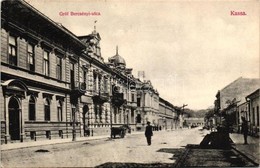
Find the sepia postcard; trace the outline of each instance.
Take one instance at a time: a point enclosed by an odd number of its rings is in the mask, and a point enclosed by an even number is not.
[[[260,90],[259,19],[260,5],[258,0],[141,0],[2,0],[1,5],[1,87],[0,91],[1,143],[1,167],[95,167],[99,168],[174,167],[258,167],[260,159],[259,151],[259,122]]]

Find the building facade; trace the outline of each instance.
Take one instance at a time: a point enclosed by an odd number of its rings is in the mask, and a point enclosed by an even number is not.
[[[242,113],[245,113],[245,108],[247,108],[247,106],[245,98],[247,95],[251,93],[259,87],[260,83],[260,79],[255,79],[243,78],[241,77],[239,78],[228,85],[221,90],[220,89],[216,95],[215,105],[214,110],[215,108],[215,112],[219,117],[220,118],[215,121],[217,121],[216,125],[226,125],[230,127],[232,127],[233,131],[239,132],[241,123],[241,117]]]
[[[185,121],[189,128],[193,127],[194,126],[204,126],[205,125],[205,121],[204,118],[195,118],[191,117],[189,118],[185,118]]]
[[[259,124],[260,120],[259,115],[260,97],[260,89],[257,89],[257,90],[253,92],[247,96],[246,95],[246,99],[247,101],[249,106],[248,117],[250,133],[255,136],[259,137]]]
[[[164,130],[168,130],[177,129],[179,125],[181,116],[177,114],[177,109],[171,103],[160,97],[159,100],[159,115],[158,122],[159,128],[163,129]]]
[[[238,132],[241,132],[242,120],[241,116],[242,117],[246,117],[244,118],[248,121],[250,120],[249,117],[249,106],[248,102],[244,102],[242,103],[238,103],[237,110],[237,115],[239,116],[237,116],[239,128],[238,126]]]
[[[86,46],[71,33],[39,12],[23,1],[2,1],[1,32],[1,125],[1,142],[14,141],[34,140],[44,138],[50,139],[53,138],[64,138],[72,135],[72,130],[79,130],[80,125],[77,116],[79,115],[76,111],[76,104],[74,103],[72,95],[76,86],[74,82],[77,78],[76,74],[78,70],[78,59],[81,51]],[[78,94],[76,90],[75,94]]]
[[[244,78],[241,77],[229,84],[227,86],[220,90],[218,92],[216,95],[215,108],[216,110],[221,111],[228,107],[230,101],[236,99],[236,101],[241,103],[245,101],[244,99],[247,95],[255,90],[259,87],[260,83],[260,79],[256,79]]]
[[[159,110],[159,94],[150,81],[144,81],[134,77],[131,68],[127,68],[124,58],[119,55],[117,47],[116,54],[109,58],[107,62],[102,57],[100,44],[101,40],[99,33],[95,29],[92,33],[85,36],[77,36],[61,25],[55,22],[24,1],[2,1],[2,6],[1,29],[1,87],[0,91],[1,103],[1,144],[16,141],[35,141],[43,139],[66,138],[71,138],[76,141],[76,137],[82,136],[109,135],[111,127],[118,127],[122,125],[128,125],[132,131],[144,130],[147,121],[151,122],[153,126],[159,126],[162,121],[162,117],[166,118],[166,127],[172,127],[172,119],[175,114],[171,104],[168,103],[163,106],[167,109],[165,113]]]

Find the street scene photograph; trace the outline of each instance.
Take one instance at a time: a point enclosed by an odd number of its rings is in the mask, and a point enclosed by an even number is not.
[[[41,0],[3,0],[1,4],[1,85],[0,92],[1,144],[0,149],[1,167],[74,167],[107,168],[222,167],[259,167],[260,160],[259,139],[260,73],[259,32],[259,1],[253,0],[214,0],[210,1],[153,0]]]

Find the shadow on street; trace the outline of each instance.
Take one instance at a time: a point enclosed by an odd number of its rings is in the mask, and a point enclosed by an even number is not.
[[[169,167],[253,167],[258,166],[252,162],[232,148],[228,149],[224,149],[208,148],[202,147],[199,145],[188,144],[185,148],[161,148],[156,152],[162,152],[169,153],[173,154],[172,158],[169,158],[169,160],[176,160],[176,162],[174,163],[132,163],[109,162],[96,166],[96,168],[109,168],[107,167],[120,168],[122,167],[127,168],[155,168],[160,167],[158,168]],[[156,157],[155,160],[156,162]]]
[[[175,167],[175,164],[173,163],[157,163],[155,157],[155,162],[153,163],[127,163],[113,162],[109,162],[102,164],[98,166],[95,167],[98,168],[106,168],[110,167],[117,168],[123,168],[121,167],[128,168],[155,168],[160,167],[158,168],[171,167]],[[169,160],[175,160],[177,159],[182,155],[185,150],[185,148],[162,148],[157,151],[158,152],[170,153],[173,154],[172,158],[169,158]]]
[[[174,164],[160,163],[146,163],[148,164],[142,163],[124,163],[112,162],[109,162],[102,164],[98,166],[95,167],[98,168],[161,168],[174,167]]]
[[[199,145],[194,145],[190,144],[186,146],[186,148],[185,153],[184,151],[182,155],[176,162],[175,167],[252,167],[257,166],[256,164],[252,162],[232,148],[226,149],[218,149],[210,147],[206,148]]]

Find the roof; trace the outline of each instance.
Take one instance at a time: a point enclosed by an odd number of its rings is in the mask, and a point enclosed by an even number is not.
[[[260,84],[260,79],[258,78],[247,78],[239,77],[239,78],[229,84],[219,91],[220,92],[222,92],[230,87],[231,87],[237,83],[243,83],[241,82],[246,83],[252,83],[252,84],[256,83]]]
[[[72,43],[78,46],[78,47],[85,48],[85,46],[77,37],[77,36],[70,31],[59,23],[57,23],[49,18],[31,5],[25,1],[16,1],[11,0],[13,1],[4,1],[0,4],[2,4],[2,18],[6,17],[11,19],[13,19],[9,17],[12,17],[20,21],[24,21],[28,17],[30,17],[30,21],[33,22],[39,21],[38,24],[40,24],[42,28],[48,31],[58,35],[62,37],[64,37]]]
[[[256,90],[252,93],[247,96],[246,95],[246,99],[251,99],[255,97],[257,97],[257,94],[259,98],[260,96],[260,88]]]
[[[126,65],[126,63],[124,59],[124,58],[117,54],[117,55],[114,56],[108,59],[110,60],[116,64],[117,65],[121,64]]]
[[[245,98],[248,95],[254,91],[259,88],[260,84],[260,79],[258,78],[243,78],[241,77],[232,82],[222,89],[221,88],[219,96],[220,104],[220,108],[223,109],[227,107],[229,105],[225,102],[230,101],[236,99],[236,101],[240,101],[239,104],[240,104],[246,101]]]
[[[112,57],[109,58],[109,62],[111,62],[115,64],[116,65],[126,65],[125,59],[121,56],[118,54],[118,45],[116,48],[116,55]]]
[[[165,104],[165,105],[170,107],[173,108],[174,108],[173,104],[172,104],[166,100],[161,97],[159,97],[159,103],[161,103]]]

